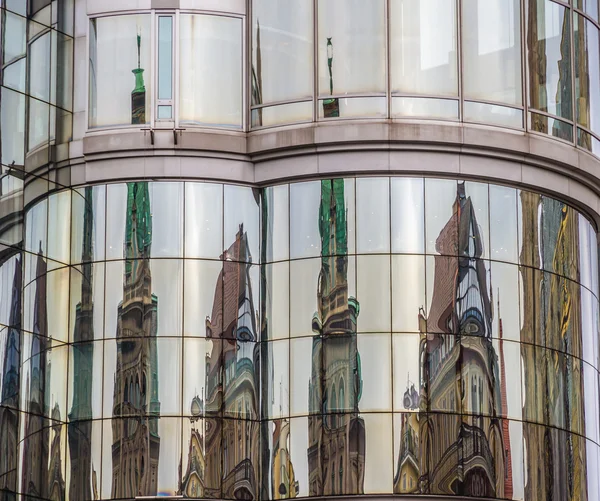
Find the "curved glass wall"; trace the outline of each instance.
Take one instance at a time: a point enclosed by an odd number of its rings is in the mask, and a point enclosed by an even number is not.
[[[345,494],[434,494],[515,499],[597,499],[600,492],[596,472],[600,464],[598,286],[596,231],[584,216],[560,201],[539,194],[496,185],[434,178],[360,177],[300,182],[256,190],[249,187],[197,182],[136,182],[91,186],[57,192],[27,208],[25,246],[0,264],[0,472],[0,489],[42,499],[86,500],[178,495],[188,498],[268,499]]]
[[[273,0],[253,0],[246,34],[244,15],[156,11],[92,18],[89,31],[89,128],[139,125],[220,127],[244,130],[341,118],[417,119],[448,120],[484,124],[548,134],[600,155],[600,131],[597,97],[600,91],[600,29],[597,0],[578,0],[573,6],[558,0],[398,0],[357,2],[322,0],[296,2],[294,9]],[[31,47],[32,77],[32,95],[42,103],[48,101],[51,91],[35,73],[43,70],[49,45],[41,39]],[[10,55],[19,53],[19,29],[11,12],[6,21],[16,32],[7,48]],[[32,145],[47,135],[42,122],[33,120],[35,130],[30,139]],[[10,82],[21,82],[18,64],[7,74]],[[43,113],[32,105],[29,113]]]

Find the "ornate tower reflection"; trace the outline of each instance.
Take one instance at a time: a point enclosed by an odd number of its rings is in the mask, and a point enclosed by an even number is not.
[[[420,409],[442,411],[438,414],[421,414],[419,421],[419,448],[411,448],[420,451],[420,493],[461,495],[504,497],[512,482],[505,474],[506,456],[510,456],[510,444],[503,442],[509,438],[500,418],[506,411],[501,389],[506,384],[499,371],[498,356],[492,342],[492,329],[493,311],[487,272],[482,257],[484,243],[471,198],[466,195],[464,183],[459,183],[451,217],[436,240],[436,249],[440,254],[435,257],[434,285],[431,305],[427,319],[421,312],[421,361],[423,370]],[[414,434],[408,429],[412,420],[407,419],[403,437]],[[462,413],[462,420],[443,412]],[[401,448],[401,453],[410,447]]]
[[[123,299],[118,307],[117,338],[117,359],[114,380],[112,431],[113,435],[112,458],[112,497],[134,497],[140,495],[156,495],[157,491],[160,438],[158,434],[158,421],[160,414],[160,404],[158,397],[157,327],[158,299],[153,293],[149,258],[152,240],[152,220],[147,182],[128,183],[126,226],[124,249],[125,264],[123,287]]]
[[[308,465],[309,495],[321,495],[362,493],[364,488],[365,436],[364,420],[359,416],[359,405],[362,389],[361,366],[357,345],[356,324],[359,311],[359,302],[348,294],[348,239],[343,179],[321,181],[321,199],[319,213],[319,228],[321,239],[321,267],[317,291],[318,309],[313,318],[313,330],[317,335],[313,338],[311,379],[309,385],[309,411],[308,424],[309,432]]]
[[[211,318],[206,320],[206,337],[214,340],[213,347],[206,364],[207,368],[207,414],[215,415],[222,400],[223,416],[236,419],[223,419],[222,430],[217,426],[210,426],[206,433],[207,450],[206,457],[211,469],[211,486],[219,485],[214,478],[222,447],[223,461],[223,497],[250,500],[256,499],[258,495],[260,449],[258,445],[259,431],[258,412],[259,364],[260,344],[257,337],[256,312],[250,274],[252,258],[248,242],[248,236],[241,224],[234,243],[222,255],[223,267],[216,285]]]
[[[11,262],[14,267],[9,318],[9,326],[6,330],[4,347],[2,347],[3,357],[1,364],[2,373],[0,393],[0,501],[12,501],[16,500],[17,482],[17,458],[18,442],[20,374],[21,312],[21,293],[22,281],[21,260],[16,258],[12,260],[7,260],[1,265],[6,266]]]
[[[81,301],[76,305],[75,324],[73,334],[73,372],[73,403],[69,414],[68,437],[70,456],[70,481],[69,496],[72,501],[87,499],[92,499],[92,466],[91,462],[92,416],[92,391],[94,340],[93,318],[94,314],[93,293],[93,213],[92,188],[88,186],[85,190],[85,202],[83,228],[82,263],[82,272]]]
[[[43,497],[47,488],[49,448],[49,432],[47,415],[48,409],[46,351],[48,347],[48,330],[46,296],[46,276],[47,266],[40,249],[37,259],[35,284],[36,290],[33,308],[33,332],[31,338],[31,350],[29,362],[29,373],[25,382],[26,388],[26,409],[28,413],[25,419],[23,434],[24,438],[22,447],[23,462],[22,466],[21,487],[23,493],[32,496]]]

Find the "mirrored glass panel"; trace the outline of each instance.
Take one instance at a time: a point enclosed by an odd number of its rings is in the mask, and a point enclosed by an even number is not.
[[[550,0],[528,0],[526,9],[527,51],[527,63],[529,91],[529,107],[537,109],[567,119],[573,119],[572,106],[571,59],[570,22],[568,12],[565,7]],[[538,120],[545,121],[546,130],[534,129],[549,133],[547,119],[538,114]],[[554,123],[553,127],[561,127],[561,122]]]
[[[257,108],[251,110],[251,127],[267,127],[287,123],[298,123],[311,121],[313,116],[313,105],[311,101],[305,101],[305,102],[285,104],[277,106],[269,106]]]
[[[313,325],[318,318],[318,293],[319,277],[321,270],[321,259],[309,259],[290,262],[290,284],[294,284],[290,289],[290,334],[292,337],[313,335],[314,329]]]
[[[67,460],[66,467],[68,480],[65,484],[67,490],[66,499],[72,500],[79,499],[83,501],[89,501],[94,499],[94,494],[99,495],[100,482],[102,471],[102,433],[103,423],[100,419],[96,421],[81,421],[69,423],[67,430]]]
[[[350,8],[344,0],[318,0],[318,58],[319,96],[351,94],[385,91],[385,33],[384,2],[380,0],[371,0],[353,3]]]
[[[83,341],[74,343],[70,346],[69,359],[68,389],[69,393],[68,418],[70,422],[85,422],[91,419],[98,419],[102,417],[102,399],[103,341]],[[82,423],[81,429],[78,424],[75,431],[83,433],[90,440],[91,426]],[[80,482],[79,478],[74,481]]]
[[[206,321],[220,316],[222,307],[217,298],[221,297],[223,284],[222,267],[222,262],[218,261],[196,260],[186,260],[184,264],[184,336],[198,336],[203,337],[207,336],[207,328]]]
[[[456,255],[458,240],[458,222],[456,202],[460,195],[456,181],[431,179],[427,178],[425,182],[425,211],[426,253],[436,254]]]
[[[520,0],[501,1],[465,0],[462,5],[463,87],[464,98],[518,105],[522,104],[521,77],[521,53]]]
[[[459,102],[456,100],[425,98],[398,97],[392,97],[391,110],[392,118],[439,119],[458,120],[459,110]]]
[[[72,191],[71,210],[71,263],[76,263],[103,260],[105,255],[106,209],[106,186],[95,186]]]
[[[290,310],[290,278],[289,263],[283,262],[264,266],[262,270],[263,276],[263,291],[262,304],[264,309],[262,326],[264,339],[272,339],[287,338],[289,334]]]
[[[576,86],[576,110],[578,123],[596,134],[600,134],[600,36],[598,27],[578,14],[574,12],[573,23],[575,46],[575,54],[574,66]],[[598,3],[592,0],[586,3],[590,6],[594,3],[596,10],[595,14],[597,21]],[[583,147],[591,146],[591,140],[587,144]]]
[[[290,385],[289,381],[290,375],[290,365],[289,361],[290,351],[290,346],[288,340],[282,340],[262,343],[261,349],[262,359],[262,370],[268,384],[263,390],[262,395],[262,410],[261,414],[263,419],[270,418],[280,418],[289,416],[290,412]]]
[[[115,16],[97,18],[90,20],[89,37],[89,106],[88,112],[89,127],[105,127],[119,125],[142,125],[150,122],[151,112],[151,91],[152,79],[147,75],[151,68],[151,24],[150,15],[139,14],[137,15]]]
[[[304,337],[290,340],[290,409],[291,415],[305,415],[311,413],[320,413],[321,409],[321,403],[319,400],[321,393],[321,386],[317,376],[321,361],[321,339],[318,337]]]
[[[389,178],[362,178],[357,180],[356,194],[357,198],[357,253],[378,252],[390,252],[390,182]]]
[[[289,258],[289,185],[281,185],[279,186],[265,188],[262,193],[262,230],[263,234],[262,241],[262,262],[268,262],[277,261]]]
[[[223,251],[223,185],[211,183],[195,183],[187,182],[185,188],[185,258],[197,257],[218,259]]]
[[[392,92],[446,96],[458,96],[456,2],[452,0],[428,0],[424,1],[404,0],[391,0],[390,5],[391,81]]]
[[[421,403],[426,404],[425,399],[421,400],[421,392],[426,390],[424,377],[426,368],[424,361],[426,341],[425,337],[417,334],[392,334],[393,363],[393,411],[414,412],[419,412]]]
[[[357,298],[360,303],[360,312],[358,316],[357,328],[359,332],[376,332],[389,331],[391,322],[391,295],[390,272],[390,256],[357,256]]]
[[[224,191],[224,243],[225,249],[223,259],[227,261],[235,261],[259,263],[260,259],[259,245],[260,241],[260,221],[259,190],[240,186],[226,185]]]
[[[312,96],[313,76],[313,2],[306,0],[296,3],[291,10],[288,5],[272,0],[258,0],[253,2],[252,38],[252,105],[303,98]],[[260,125],[266,125],[261,121]]]
[[[66,190],[53,195],[48,198],[48,257],[61,263],[66,264],[70,264],[70,245],[71,237],[70,233],[71,195],[70,191]]]
[[[158,183],[149,183],[149,194],[152,240],[151,257],[183,257],[183,251],[183,183],[173,183],[162,182]]]
[[[321,255],[321,239],[319,231],[319,215],[321,195],[321,183],[317,181],[311,182],[290,184],[290,258],[311,257],[315,257]]]
[[[396,332],[420,332],[422,326],[420,320],[422,312],[425,306],[425,257],[416,255],[396,255],[391,258],[392,304],[392,330]]]
[[[359,334],[357,338],[357,349],[359,356],[362,394],[358,402],[358,406],[361,412],[380,411],[392,411],[392,385],[391,334]],[[338,410],[352,410],[342,393],[348,395],[348,387],[342,392],[346,383],[340,379],[337,390],[338,400],[342,405],[338,404]],[[326,375],[326,385],[329,379]]]
[[[180,122],[192,125],[201,125],[242,128],[242,20],[238,18],[204,15],[181,14],[179,24],[179,41],[180,93],[179,98]],[[211,75],[211,78],[200,78],[201,75]]]

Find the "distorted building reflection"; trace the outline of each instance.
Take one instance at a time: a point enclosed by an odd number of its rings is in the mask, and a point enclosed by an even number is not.
[[[223,497],[250,500],[257,498],[259,487],[259,462],[260,458],[258,410],[259,355],[260,351],[257,334],[257,314],[250,275],[252,259],[248,242],[248,235],[240,224],[234,243],[222,254],[223,266],[216,283],[211,317],[206,319],[206,337],[212,341],[212,350],[206,357],[206,381],[198,383],[206,388],[206,416],[224,415],[224,419],[207,419],[206,429],[200,432],[204,444],[198,449],[189,451],[205,457],[206,471],[203,487],[206,497],[220,497],[221,489]],[[194,440],[194,430],[190,439]]]
[[[319,210],[319,230],[321,241],[321,268],[318,279],[317,296],[318,309],[313,318],[312,366],[309,387],[308,450],[308,467],[309,495],[358,494],[364,492],[365,446],[365,421],[358,415],[362,389],[361,364],[357,346],[356,324],[359,311],[359,302],[348,294],[348,231],[343,179],[321,181],[321,196]]]
[[[506,458],[510,453],[508,430],[502,426],[500,417],[504,415],[506,383],[499,369],[499,358],[492,344],[492,323],[494,314],[487,271],[482,260],[484,243],[472,201],[465,191],[465,184],[461,182],[458,186],[451,217],[437,238],[433,290],[431,304],[427,318],[421,311],[421,359],[422,381],[420,409],[430,413],[420,413],[418,432],[414,420],[404,419],[401,437],[419,436],[420,444],[420,454],[420,493],[505,497],[511,490],[512,478],[505,474]],[[402,492],[403,487],[397,473],[396,492]],[[462,412],[463,416],[460,424],[454,415]],[[406,455],[409,448],[405,447],[400,451]],[[399,458],[399,469],[403,458]]]
[[[19,419],[20,365],[21,341],[21,292],[22,282],[21,259],[14,257],[3,261],[1,266],[8,270],[14,267],[11,288],[10,310],[8,319],[9,325],[4,331],[2,338],[4,346],[0,347],[3,356],[0,360],[1,377],[0,398],[0,501],[12,501],[16,500],[17,484],[17,462]],[[10,274],[3,272],[2,277],[11,280]],[[7,286],[2,288],[7,291]]]
[[[29,369],[25,383],[25,408],[27,412],[24,422],[22,449],[21,492],[27,495],[42,497],[46,495],[46,491],[48,484],[48,468],[50,437],[47,415],[48,400],[46,379],[47,373],[46,359],[48,346],[48,328],[46,294],[46,277],[47,265],[40,248],[37,258],[35,288],[35,297],[33,307],[33,321],[30,350]]]
[[[97,486],[93,489],[92,471],[97,479],[97,474],[91,460],[92,442],[92,382],[94,375],[94,341],[93,265],[93,222],[92,187],[86,187],[85,192],[83,221],[82,269],[81,301],[76,305],[75,322],[73,333],[73,372],[73,402],[69,413],[68,440],[70,459],[70,474],[69,497],[71,501],[97,499],[97,492],[92,497],[92,490],[97,491]]]
[[[158,421],[160,414],[160,403],[158,399],[157,323],[158,299],[152,292],[152,280],[149,260],[152,241],[152,221],[148,182],[127,183],[127,204],[124,252],[123,298],[118,307],[116,340],[117,346],[117,358],[114,379],[112,437],[112,496],[117,498],[156,495],[158,483],[158,466],[161,440],[158,433]]]
[[[65,481],[63,475],[63,467],[62,446],[63,442],[62,433],[63,426],[61,422],[60,408],[56,404],[52,410],[52,436],[50,450],[50,454],[48,470],[48,485],[47,492],[48,498],[52,501],[65,501]]]
[[[299,492],[299,483],[295,477],[294,468],[290,457],[289,446],[290,424],[288,419],[277,419],[273,421],[274,427],[272,443],[273,443],[273,451],[271,461],[272,468],[271,475],[272,480],[271,491],[271,499],[285,499],[297,497]]]
[[[206,468],[206,462],[205,449],[206,451],[204,421],[203,417],[204,409],[204,402],[196,395],[191,403],[190,414],[190,420],[192,425],[188,444],[187,463],[186,471],[182,477],[180,472],[181,481],[178,494],[188,498],[198,498],[207,497],[205,476]]]
[[[550,264],[553,274],[546,273],[524,266],[519,267],[524,291],[523,307],[524,313],[521,331],[521,342],[543,345],[554,349],[545,349],[522,344],[521,349],[524,371],[523,413],[525,419],[542,424],[547,424],[578,432],[583,431],[583,416],[581,410],[582,375],[580,362],[563,352],[581,354],[581,320],[576,313],[580,311],[580,291],[564,276],[570,276],[577,267],[579,233],[578,219],[572,209],[559,202],[527,192],[520,192],[524,236],[526,231],[529,238],[523,238],[520,259],[523,264],[535,265]],[[554,498],[574,499],[574,493],[580,492],[585,476],[585,461],[586,453],[584,443],[571,434],[527,423],[524,427],[526,477],[525,496],[539,495]],[[541,459],[544,466],[540,468],[531,467]]]

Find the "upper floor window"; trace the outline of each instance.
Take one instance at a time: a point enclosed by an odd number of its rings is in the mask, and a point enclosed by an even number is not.
[[[242,62],[242,18],[198,14],[164,13],[114,16],[92,19],[90,23],[89,72],[89,128],[137,125],[176,126],[180,124],[235,128],[241,128],[243,121]]]

